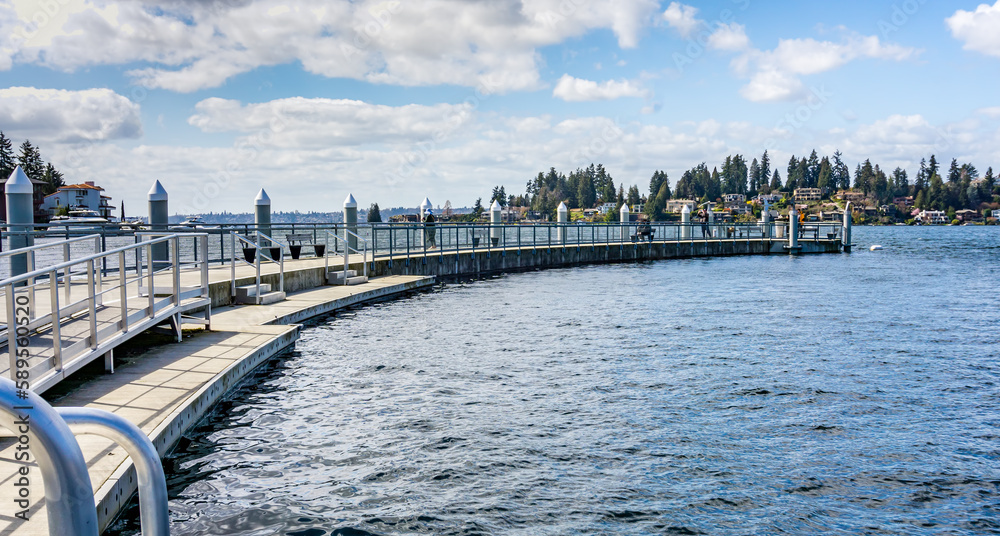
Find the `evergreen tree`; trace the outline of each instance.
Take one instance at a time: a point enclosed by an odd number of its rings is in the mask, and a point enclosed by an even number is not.
[[[577,181],[577,192],[576,196],[579,208],[591,208],[595,206],[596,202],[596,194],[594,186],[593,178],[584,172],[582,170]]]
[[[372,203],[368,211],[367,216],[367,222],[372,223],[380,223],[383,221],[380,213],[380,209],[378,203]],[[446,208],[449,208],[446,204]]]
[[[482,197],[477,198],[474,204],[472,212],[473,220],[474,221],[479,219],[485,211],[482,202]]]
[[[916,176],[914,184],[914,195],[915,195],[926,188],[929,177],[926,159],[921,158],[920,168]]]
[[[0,180],[7,180],[15,168],[16,164],[12,147],[12,143],[10,139],[5,137],[2,131],[0,131]]]
[[[770,157],[766,149],[761,157],[760,166],[760,177],[758,187],[759,190],[769,189],[769,185],[768,182],[771,176],[770,161]]]
[[[849,169],[842,159],[842,154],[838,149],[833,156],[831,175],[831,188],[846,190],[850,188],[850,174]]]
[[[934,176],[938,174],[939,165],[934,154],[932,154],[928,163],[927,170],[927,174],[925,178],[929,186],[930,181]]]
[[[18,163],[29,179],[36,180],[42,180],[45,168],[45,165],[38,149],[31,144],[29,140],[25,140],[20,147],[20,153],[18,157]]]
[[[45,183],[42,189],[44,195],[48,195],[55,192],[60,187],[65,185],[63,174],[55,169],[53,165],[49,162],[46,166],[42,179]]]
[[[781,178],[778,170],[775,169],[771,180],[770,187],[770,191],[772,192],[781,191]]]
[[[804,180],[805,187],[813,188],[817,188],[820,170],[820,162],[816,150],[813,149],[806,164],[806,168],[804,174]]]
[[[755,157],[751,163],[748,174],[749,175],[748,194],[752,195],[760,190],[760,177],[761,173],[759,164],[757,159]]]
[[[658,170],[653,173],[650,181],[649,192],[650,199],[654,198],[658,195],[663,184],[668,184],[668,196],[669,194],[669,184],[667,172]]]
[[[957,184],[961,179],[961,172],[956,159],[953,158],[950,167],[948,175],[948,183],[953,184]]]
[[[632,185],[629,189],[627,195],[627,201],[628,205],[633,206],[641,203],[641,198],[639,190],[636,185]]]
[[[894,196],[906,196],[909,190],[909,185],[906,171],[899,167],[898,167],[893,171],[892,180],[892,188]]]
[[[996,188],[997,184],[993,172],[992,167],[989,167],[984,177],[983,184],[985,191],[985,196],[991,196]]]
[[[833,173],[832,165],[828,157],[824,156],[820,162],[817,178],[816,187],[823,189],[827,189],[831,188],[831,185]]]

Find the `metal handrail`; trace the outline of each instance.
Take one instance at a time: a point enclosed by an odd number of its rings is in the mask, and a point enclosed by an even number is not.
[[[327,230],[324,232],[326,233],[324,243],[329,246],[328,239],[331,235],[336,240],[344,244],[343,262],[343,277],[344,285],[348,285],[348,279],[347,277],[349,262],[350,251],[362,255],[363,263],[363,276],[367,278],[368,270],[368,247],[370,244],[368,240],[351,231],[345,227],[343,230],[348,236],[352,236],[361,241],[364,245],[364,250],[359,250],[350,246],[350,241],[345,237],[340,236]],[[331,248],[327,247],[325,257],[325,273],[329,273],[329,255]]]
[[[30,446],[32,455],[36,460],[44,482],[46,510],[50,536],[98,536],[98,524],[93,493],[86,462],[79,444],[63,418],[41,397],[29,389],[6,378],[0,378],[0,425],[25,438]],[[17,505],[26,511],[31,504],[26,501]]]
[[[265,257],[273,262],[279,262],[279,291],[284,292],[284,251],[282,243],[259,231],[256,231],[257,241],[241,236],[235,232],[230,232],[232,253],[231,258],[231,298],[234,302],[236,298],[236,279],[237,241],[252,246],[255,250],[255,257],[253,265],[255,269],[255,295],[254,303],[258,305],[262,302],[260,290],[261,284],[261,258]],[[278,259],[274,259],[272,255],[267,254],[259,238],[264,238],[277,245],[279,252]],[[250,263],[244,258],[244,262]]]
[[[116,414],[100,409],[80,407],[56,408],[56,412],[68,425],[74,433],[97,435],[113,441],[122,447],[133,461],[136,473],[140,513],[141,532],[143,536],[170,536],[170,524],[167,489],[165,475],[157,450],[146,434],[133,423]]]
[[[113,348],[128,336],[122,336],[144,326],[148,322],[162,320],[166,315],[160,311],[170,306],[177,307],[188,298],[209,298],[207,261],[196,261],[200,266],[200,279],[197,287],[182,288],[180,282],[179,235],[173,234],[118,248],[37,270],[0,281],[6,303],[7,326],[15,326],[5,332],[9,356],[9,373],[13,379],[18,369],[28,367],[29,375],[38,378],[32,387],[40,392],[52,386],[73,371]],[[156,273],[153,269],[153,246],[163,243],[173,253],[170,261],[154,261],[169,264],[170,284],[168,298],[157,301]],[[30,356],[31,336],[47,327],[51,330],[52,356]],[[64,348],[62,339],[63,325],[81,318],[89,319],[89,329],[77,334],[77,340]],[[116,260],[121,268],[110,287],[105,288],[100,264],[107,259]],[[97,309],[106,305],[119,308],[116,321],[98,326]],[[138,311],[128,311],[129,287],[134,285],[136,293],[132,298],[145,296],[149,301]],[[86,276],[86,295],[75,300],[71,290],[74,276]],[[190,233],[184,236],[201,242],[203,252],[207,250],[207,235]],[[130,276],[126,267],[126,254],[133,254],[136,264],[135,273]],[[49,294],[48,311],[38,303],[36,292]],[[148,270],[142,270],[144,249],[147,257]],[[34,357],[35,364],[27,362]],[[73,270],[82,266],[83,271]]]

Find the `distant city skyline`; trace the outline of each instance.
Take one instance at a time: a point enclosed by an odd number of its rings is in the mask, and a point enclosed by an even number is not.
[[[741,153],[750,161],[767,149],[782,175],[789,157],[841,150],[850,169],[867,158],[887,171],[899,166],[914,174],[922,157],[974,163],[982,172],[1000,162],[1000,3],[910,1],[765,4],[744,0],[681,3],[646,0],[599,0],[356,2],[244,0],[194,1],[6,0],[0,4],[0,128],[16,145],[29,138],[72,184],[92,180],[135,214],[154,180],[161,180],[171,197],[170,213],[249,212],[258,189],[268,190],[274,210],[337,212],[350,192],[364,209],[376,201],[381,207],[417,206],[425,196],[437,205],[470,206],[499,184],[515,196],[535,174],[553,167],[563,172],[602,162],[618,184],[635,185],[645,194],[653,171],[665,170],[674,185],[684,171],[704,161],[712,169],[729,154]]]

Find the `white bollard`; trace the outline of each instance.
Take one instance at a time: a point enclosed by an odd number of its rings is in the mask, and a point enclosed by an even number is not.
[[[258,232],[271,237],[271,200],[263,188],[261,188],[254,201],[255,209],[255,223]],[[271,245],[261,243],[261,247],[268,247]]]
[[[167,232],[169,217],[168,202],[168,195],[159,180],[156,180],[148,193],[148,205],[150,230],[156,232]],[[167,267],[169,259],[169,244],[165,241],[152,246],[152,259],[154,269],[157,270]]]
[[[770,236],[770,225],[769,202],[765,201],[761,217],[760,224],[761,222],[762,237],[767,238]]]
[[[623,204],[620,210],[621,235],[622,241],[624,241],[629,238],[631,234],[630,230],[630,226],[628,224],[630,221],[630,211],[627,203],[623,203]]]
[[[843,224],[843,246],[845,252],[851,252],[852,244],[852,214],[851,203],[848,202],[845,208]]]
[[[356,235],[357,231],[358,215],[358,206],[356,201],[352,194],[349,194],[343,204],[345,228],[344,238],[346,242],[351,249],[356,251],[358,247],[357,239]]]
[[[789,210],[789,234],[788,241],[789,249],[793,252],[798,246],[798,212],[794,206]]]
[[[6,206],[9,232],[16,233],[9,236],[9,246],[11,250],[32,246],[33,240],[31,233],[34,229],[34,205],[33,201],[34,189],[33,185],[20,166],[16,166],[5,185]],[[10,276],[16,276],[30,272],[27,254],[21,254],[10,257]]]
[[[566,244],[566,227],[569,221],[569,210],[565,203],[561,202],[557,209],[557,222],[558,226],[557,231],[557,242],[561,244]]]
[[[490,215],[491,229],[490,233],[492,245],[494,247],[498,246],[501,237],[502,227],[502,210],[497,200],[494,200],[490,208]]]
[[[681,238],[687,240],[691,238],[691,210],[689,206],[685,204],[682,209],[681,216]]]

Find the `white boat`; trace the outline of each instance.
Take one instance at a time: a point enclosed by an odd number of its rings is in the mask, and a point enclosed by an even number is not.
[[[181,223],[170,227],[170,230],[182,230],[205,229],[215,229],[219,227],[215,226],[209,225],[199,216],[189,216]]]
[[[882,250],[883,248],[883,246],[879,245],[874,245],[870,246],[870,251],[875,251]]]
[[[49,222],[50,226],[66,226],[75,229],[99,229],[110,222],[106,218],[102,217],[98,212],[91,210],[78,209],[76,210],[70,210],[67,216],[56,216],[51,218]]]

